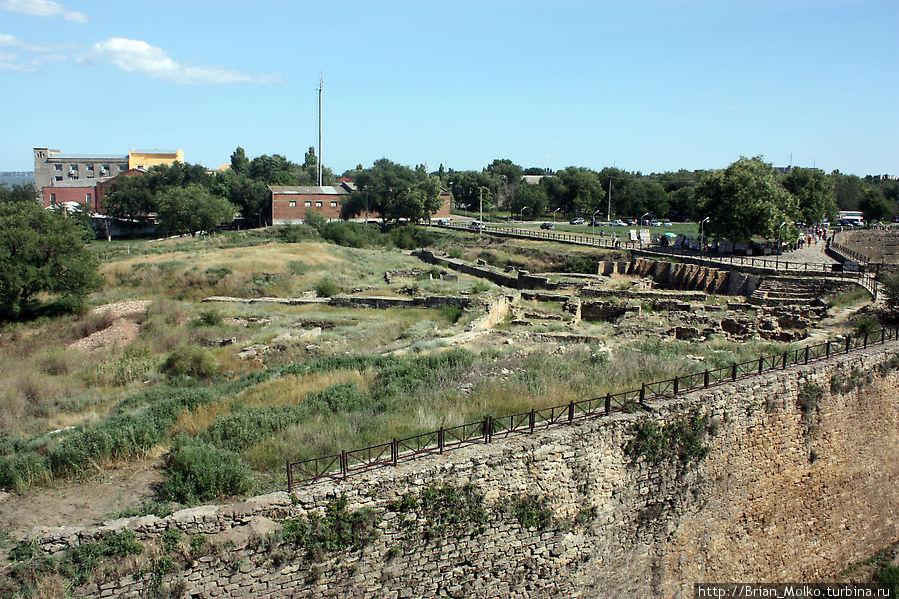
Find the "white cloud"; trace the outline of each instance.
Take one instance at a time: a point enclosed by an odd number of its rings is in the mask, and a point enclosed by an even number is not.
[[[89,19],[87,15],[83,13],[75,11],[67,11],[64,15],[64,19],[71,22],[82,23],[80,24],[87,23]]]
[[[2,0],[0,3],[0,9],[10,12],[32,16],[51,17],[62,16],[65,20],[80,23],[87,23],[88,17],[83,13],[73,11],[69,11],[62,5],[51,0]]]
[[[271,83],[280,80],[276,75],[253,74],[242,71],[213,66],[209,67],[184,65],[172,59],[160,48],[151,45],[144,41],[121,38],[111,38],[92,46],[92,57],[110,62],[126,72],[143,74],[151,78],[175,83],[200,85],[213,84],[256,83]]]

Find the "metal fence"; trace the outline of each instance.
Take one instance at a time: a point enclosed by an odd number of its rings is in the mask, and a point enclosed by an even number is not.
[[[736,269],[762,269],[785,275],[796,275],[821,276],[856,282],[877,298],[877,288],[876,273],[871,273],[862,268],[857,271],[848,271],[840,264],[813,263],[785,260],[778,257],[773,258],[735,255],[718,255],[680,249],[655,247],[650,250],[640,242],[617,240],[575,234],[509,227],[498,227],[486,225],[479,229],[472,229],[462,223],[451,223],[441,226],[475,233],[479,232],[510,237],[540,239],[596,247],[651,251],[664,256],[688,258],[716,266],[726,265]]]
[[[327,479],[344,480],[351,475],[408,461],[472,444],[489,443],[495,439],[530,433],[547,428],[568,425],[577,421],[607,416],[613,412],[650,409],[646,402],[657,399],[673,397],[679,394],[784,369],[791,365],[804,364],[899,339],[899,328],[884,328],[873,333],[791,349],[780,354],[771,355],[721,368],[676,376],[672,379],[643,383],[640,388],[566,404],[498,417],[487,416],[482,420],[445,428],[370,446],[286,464],[288,492],[297,485]]]

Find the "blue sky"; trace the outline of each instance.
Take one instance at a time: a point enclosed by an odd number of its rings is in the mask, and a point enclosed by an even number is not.
[[[317,143],[317,88],[320,71],[324,73],[324,163],[338,173],[384,156],[401,163],[480,170],[495,158],[509,158],[525,167],[610,166],[645,172],[723,167],[741,156],[761,155],[777,165],[795,164],[858,174],[899,172],[899,3],[894,0],[685,0],[412,2],[180,0],[139,3],[104,0],[0,0],[0,170],[31,170],[33,146],[59,147],[64,153],[125,154],[131,148],[184,149],[188,161],[218,167],[239,144],[252,156],[279,153],[301,163],[306,148]]]

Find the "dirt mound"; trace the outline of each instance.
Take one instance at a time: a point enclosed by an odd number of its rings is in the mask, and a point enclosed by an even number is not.
[[[90,352],[116,343],[125,344],[136,338],[140,331],[140,326],[135,322],[129,319],[145,314],[152,301],[148,300],[133,301],[108,304],[99,306],[91,310],[90,314],[95,315],[107,314],[113,319],[111,325],[93,333],[71,344],[66,348],[86,352]]]

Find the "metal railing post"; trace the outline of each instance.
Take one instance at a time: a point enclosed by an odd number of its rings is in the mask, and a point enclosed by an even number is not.
[[[830,357],[831,349],[831,341],[827,339],[825,346],[826,346],[825,353],[825,357],[828,358]]]
[[[605,398],[605,414],[609,416],[611,409],[611,394],[607,393],[606,397]]]
[[[851,336],[847,335],[846,339],[845,352],[845,353],[849,353],[851,344]]]
[[[673,381],[673,394],[676,396],[678,394],[679,388],[679,379],[676,375]]]
[[[536,418],[535,414],[535,410],[532,408],[529,413],[529,432],[533,434],[535,427],[535,422]]]
[[[399,451],[397,439],[393,438],[391,442],[391,460],[393,465],[396,466],[398,462],[398,455]]]
[[[809,353],[810,351],[809,346],[806,346],[805,348],[804,363],[807,365],[809,361]]]
[[[574,403],[573,401],[569,403],[568,410],[568,423],[572,425],[574,418]]]
[[[786,350],[783,354],[783,362],[782,369],[786,369],[787,365],[788,356],[788,352]]]
[[[438,443],[439,453],[443,454],[445,447],[445,431],[443,427],[440,427],[438,431]]]
[[[287,490],[289,494],[292,490],[293,483],[292,474],[292,470],[290,460],[286,461],[287,479],[287,485],[288,487]]]
[[[732,381],[736,381],[737,379],[737,375],[738,367],[737,363],[732,364]]]
[[[764,358],[762,357],[760,358],[759,359],[758,369],[758,373],[760,376],[763,372],[764,364]]]
[[[341,453],[341,458],[340,458],[342,478],[345,480],[347,478],[348,464],[347,453],[344,449]]]
[[[704,388],[708,388],[709,384],[709,372],[707,369],[704,373]]]

